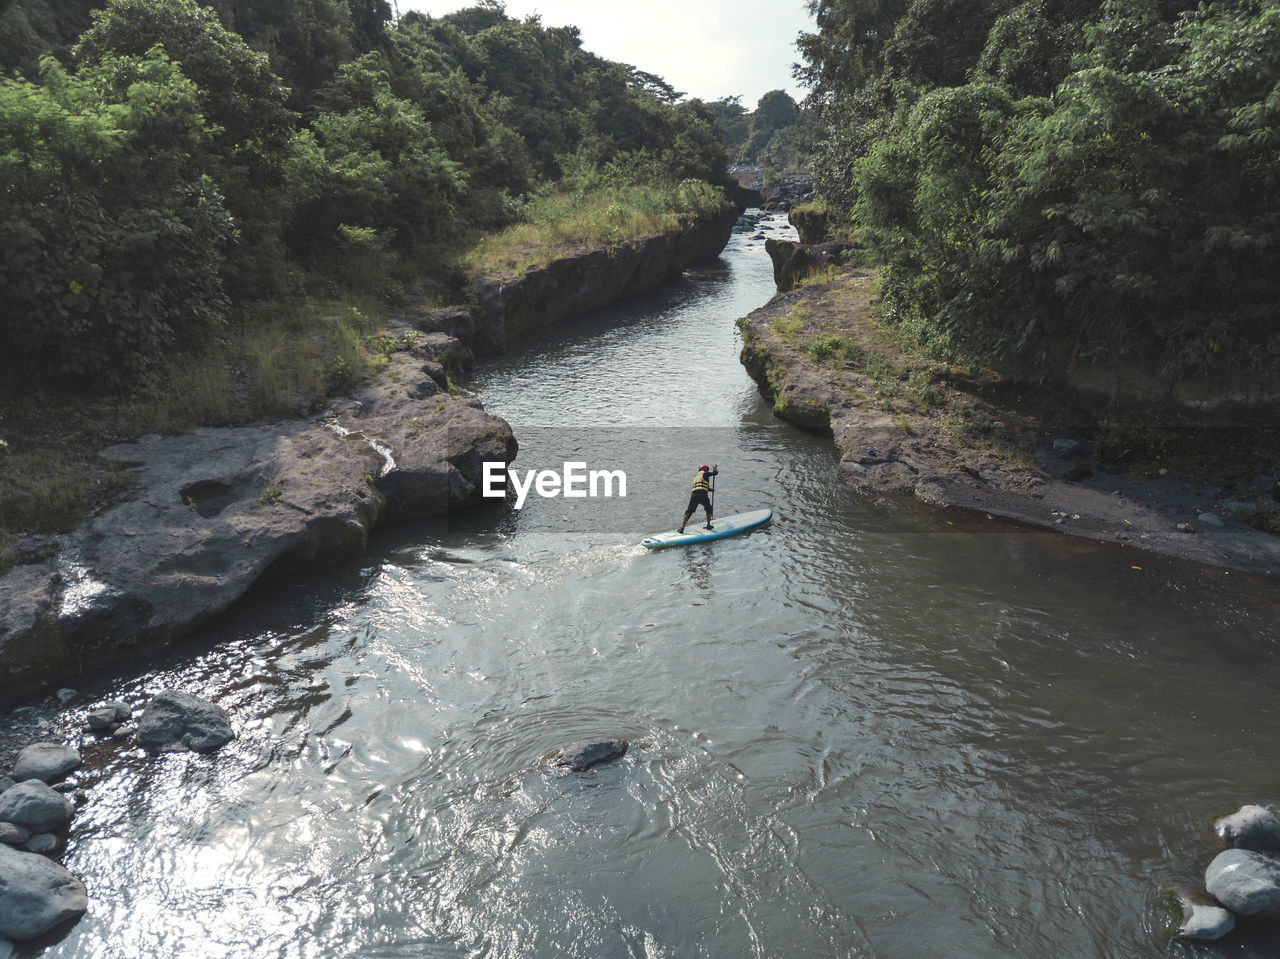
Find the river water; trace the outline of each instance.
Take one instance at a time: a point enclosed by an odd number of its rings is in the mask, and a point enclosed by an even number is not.
[[[629,304],[564,324],[477,370],[472,388],[522,439],[517,468],[561,471],[564,461],[627,473],[627,496],[509,502],[380,535],[363,561],[272,581],[207,631],[151,660],[86,679],[70,708],[36,702],[15,717],[69,731],[84,704],[177,686],[218,701],[232,713],[240,737],[215,755],[147,755],[115,744],[87,745],[81,803],[63,860],[90,888],[89,914],[42,954],[60,959],[380,957],[1116,957],[1280,955],[1275,928],[1246,928],[1227,951],[1169,942],[1165,888],[1198,884],[1216,849],[1211,820],[1245,802],[1280,802],[1279,606],[1276,585],[974,517],[865,503],[838,484],[832,443],[775,421],[738,362],[734,322],[773,293],[761,234],[784,235],[786,221],[775,216],[736,233],[720,261]],[[718,462],[717,513],[773,507],[773,525],[746,536],[650,554],[637,542],[678,522],[696,466]],[[579,775],[551,776],[536,763],[559,744],[596,735],[629,740],[624,759]]]

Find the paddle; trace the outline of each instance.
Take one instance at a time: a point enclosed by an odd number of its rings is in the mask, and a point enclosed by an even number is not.
[[[706,529],[712,529],[712,521],[711,519],[714,515],[714,502],[715,484],[716,476],[713,474],[710,478],[710,497],[711,507],[710,516],[706,525]],[[718,464],[714,464],[713,469],[718,468]]]

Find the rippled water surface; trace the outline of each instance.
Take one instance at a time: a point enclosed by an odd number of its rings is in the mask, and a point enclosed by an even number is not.
[[[783,234],[781,217],[736,233],[721,260],[626,306],[567,323],[477,370],[473,388],[521,437],[520,468],[559,468],[565,460],[627,472],[628,496],[496,506],[383,534],[364,562],[273,581],[208,631],[153,663],[86,680],[70,709],[41,702],[14,717],[72,730],[82,704],[180,686],[218,701],[232,713],[240,738],[214,756],[148,756],[110,744],[86,746],[85,795],[63,860],[90,888],[90,913],[44,954],[61,959],[288,957],[1114,957],[1280,955],[1273,929],[1246,929],[1227,950],[1169,943],[1163,891],[1172,883],[1197,884],[1216,847],[1209,823],[1242,802],[1280,801],[1277,586],[971,517],[865,503],[838,485],[832,445],[773,419],[738,362],[734,321],[769,298],[773,280],[759,233]],[[775,523],[752,535],[652,554],[637,545],[644,534],[674,527],[700,460],[720,463],[716,508],[722,514],[772,505]],[[536,762],[560,744],[598,734],[629,739],[625,759],[584,774],[549,776]]]

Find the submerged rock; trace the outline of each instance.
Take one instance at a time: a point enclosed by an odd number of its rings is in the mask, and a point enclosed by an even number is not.
[[[216,750],[234,738],[229,715],[222,707],[187,693],[175,690],[166,690],[156,695],[147,706],[138,727],[137,738],[139,743],[150,748],[165,751],[188,749],[199,752]]]
[[[1206,870],[1205,881],[1208,892],[1223,905],[1238,915],[1280,919],[1280,862],[1262,853],[1239,849],[1229,849],[1216,856]]]
[[[1256,805],[1244,805],[1237,812],[1215,821],[1214,830],[1227,847],[1258,851],[1280,851],[1280,818],[1264,807]]]
[[[564,746],[555,751],[547,760],[547,764],[569,771],[582,771],[598,764],[620,758],[626,753],[629,744],[625,740],[612,739],[581,740]]]
[[[0,845],[0,935],[12,939],[29,939],[43,934],[69,920],[77,918],[86,911],[88,903],[85,886],[65,868],[41,855],[16,850]]]
[[[53,743],[37,743],[25,747],[20,751],[14,765],[13,778],[18,781],[39,780],[47,783],[62,776],[81,765],[82,759],[79,751],[69,746]]]

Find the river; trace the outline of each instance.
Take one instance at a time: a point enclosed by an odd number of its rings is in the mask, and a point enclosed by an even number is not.
[[[1280,766],[1272,739],[1280,725],[1280,607],[1275,584],[971,516],[862,501],[838,482],[833,444],[775,420],[738,362],[735,322],[774,292],[761,236],[788,232],[782,216],[736,231],[721,259],[648,296],[556,327],[477,369],[471,387],[522,441],[516,468],[561,471],[565,461],[627,474],[626,497],[529,498],[381,534],[363,561],[273,580],[201,634],[147,661],[86,678],[71,706],[35,702],[13,718],[71,731],[85,704],[178,686],[226,706],[240,735],[216,755],[150,755],[111,743],[85,746],[84,793],[63,861],[90,889],[89,914],[41,954],[58,959],[528,957],[1215,957],[1220,951],[1168,941],[1166,887],[1197,885],[1217,848],[1210,823],[1243,803],[1280,801]],[[694,468],[718,462],[717,514],[773,507],[771,527],[720,542],[650,553],[638,541],[679,521]],[[631,742],[623,760],[580,774],[552,776],[536,764],[559,744],[599,735]],[[1278,956],[1273,927],[1235,933],[1231,956]]]

